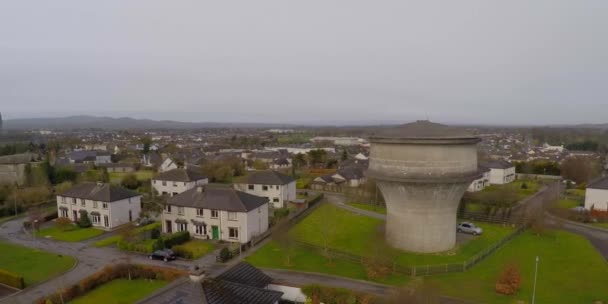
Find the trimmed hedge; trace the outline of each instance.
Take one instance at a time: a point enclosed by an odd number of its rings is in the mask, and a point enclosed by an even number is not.
[[[145,253],[150,253],[163,248],[163,242],[159,239],[143,241],[132,243],[121,240],[117,243],[117,247],[121,250],[131,251]]]
[[[25,287],[25,282],[23,277],[8,271],[1,269],[0,270],[0,283],[19,289],[24,289]]]
[[[188,231],[181,231],[183,232],[179,232],[163,236],[162,240],[165,248],[172,248],[173,246],[182,244],[190,240],[190,235]]]
[[[68,287],[60,291],[39,299],[34,302],[36,304],[61,303],[68,302],[78,297],[83,295],[99,286],[114,280],[123,278],[140,279],[159,280],[172,281],[185,274],[185,271],[161,267],[146,265],[122,264],[107,266],[100,271],[82,280],[78,283]]]

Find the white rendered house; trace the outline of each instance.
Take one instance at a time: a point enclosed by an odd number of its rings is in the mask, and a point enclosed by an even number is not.
[[[208,178],[202,174],[194,171],[182,168],[178,168],[167,171],[161,173],[152,179],[151,182],[152,187],[160,194],[173,196],[193,188],[199,185],[203,185],[208,183]]]
[[[75,222],[78,221],[81,215],[80,210],[86,211],[94,227],[109,230],[130,222],[136,219],[140,216],[141,208],[141,195],[136,192],[106,183],[97,183],[87,182],[75,186],[57,196],[58,216],[68,218]]]
[[[234,184],[234,189],[254,195],[267,198],[274,208],[281,208],[285,207],[287,203],[296,199],[296,182],[294,178],[290,176],[274,171],[269,170],[267,171],[259,171],[250,175],[244,180]]]
[[[590,210],[592,209],[602,211],[608,211],[608,177],[602,177],[592,182],[587,186],[585,196],[585,209]]]

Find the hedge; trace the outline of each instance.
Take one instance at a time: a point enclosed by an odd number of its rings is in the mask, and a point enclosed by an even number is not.
[[[186,273],[181,270],[160,267],[147,265],[117,264],[118,265],[106,266],[100,271],[82,280],[78,283],[68,287],[60,291],[39,299],[34,302],[36,304],[61,303],[68,302],[80,296],[84,295],[97,287],[114,280],[123,278],[140,279],[159,280],[172,281]]]
[[[180,232],[179,232],[163,236],[162,241],[163,239],[163,244],[165,248],[172,248],[173,246],[182,244],[190,240],[190,235],[188,231],[182,231]]]
[[[25,282],[23,277],[8,271],[1,269],[0,270],[0,283],[19,289],[21,289],[25,288]]]
[[[163,242],[159,239],[153,239],[151,240],[141,241],[133,243],[121,240],[117,243],[117,247],[121,250],[131,251],[145,253],[150,253],[163,248]]]

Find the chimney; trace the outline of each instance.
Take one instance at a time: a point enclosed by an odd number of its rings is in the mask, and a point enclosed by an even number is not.
[[[189,277],[192,282],[201,282],[205,277],[205,271],[197,265],[195,265],[191,271],[189,273]]]

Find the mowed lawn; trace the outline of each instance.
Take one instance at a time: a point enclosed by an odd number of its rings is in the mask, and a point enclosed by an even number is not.
[[[593,303],[599,299],[605,304],[608,300],[608,264],[590,243],[584,238],[567,232],[555,231],[542,236],[537,236],[528,231],[508,243],[494,254],[476,266],[466,272],[427,277],[425,278],[441,288],[442,294],[485,303],[514,303],[518,300],[523,300],[525,304],[530,302],[533,286],[535,259],[536,255],[540,257],[536,298],[537,303]],[[503,296],[495,293],[494,286],[498,277],[504,266],[509,263],[513,263],[520,268],[522,279],[522,286],[518,294],[514,296]]]
[[[154,171],[148,170],[141,170],[133,172],[137,177],[138,180],[143,181],[147,181],[151,180],[154,175]],[[109,174],[110,182],[113,183],[120,183],[125,175],[129,174],[130,173],[114,172],[110,172]]]
[[[71,268],[76,263],[75,259],[69,256],[63,256],[48,252],[21,246],[4,242],[0,242],[0,269],[4,269],[24,277],[26,286],[46,280],[59,274]]]
[[[94,243],[95,248],[96,247],[103,247],[117,244],[118,242],[122,240],[123,236],[119,234],[115,235],[111,236],[98,241]],[[161,224],[160,222],[156,222],[140,227],[134,229],[134,234],[138,234],[147,231],[159,228],[160,230]]]
[[[328,247],[358,255],[368,255],[375,245],[385,246],[377,243],[384,237],[381,231],[384,224],[382,220],[356,214],[332,205],[327,204],[322,206],[293,228],[289,233],[294,239],[323,247],[327,241]],[[403,266],[454,263],[461,263],[510,234],[514,228],[504,225],[481,223],[475,223],[484,229],[484,233],[461,245],[448,252],[435,254],[418,254],[390,248],[386,248],[388,254],[395,257],[395,261]]]
[[[75,225],[64,231],[56,227],[51,227],[39,230],[36,234],[37,237],[41,237],[48,238],[61,241],[72,242],[77,242],[92,238],[101,235],[105,231],[91,227],[87,228],[81,228]]]
[[[157,290],[165,286],[169,282],[158,280],[150,280],[136,279],[132,280],[124,279],[117,279],[102,285],[94,289],[90,292],[83,296],[79,297],[67,303],[74,304],[131,304],[147,296]]]
[[[392,256],[397,263],[405,266],[434,264],[461,263],[483,250],[512,232],[513,228],[497,225],[478,223],[485,230],[483,234],[449,252],[437,254],[419,254],[406,252],[391,248],[383,244],[383,237],[380,231],[384,224],[382,220],[356,214],[326,203],[291,229],[289,234],[293,239],[323,247],[326,242],[330,248],[361,256],[370,256],[374,254],[374,248],[380,245],[385,254]],[[253,264],[260,267],[289,269],[332,274],[351,278],[367,280],[368,277],[363,266],[359,264],[334,259],[330,261],[319,251],[299,247],[291,248],[286,248],[273,241],[265,245],[246,260]],[[406,282],[410,279],[393,275],[376,281],[388,284],[400,285]]]

